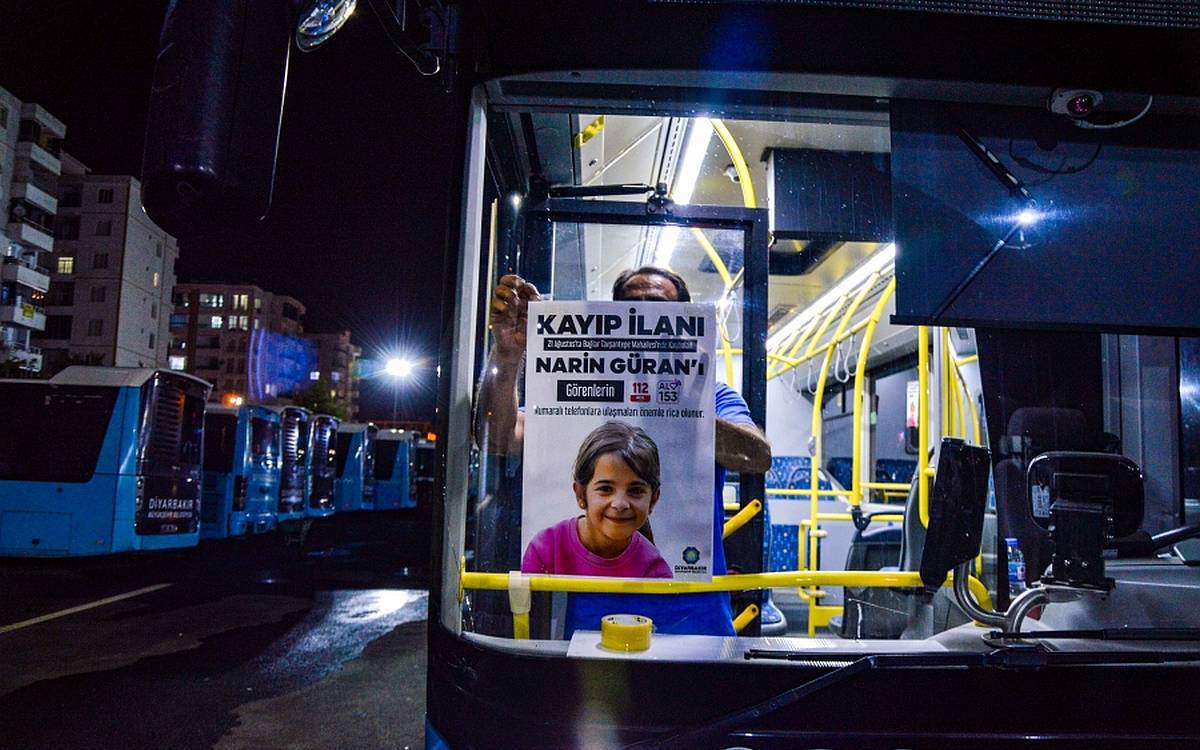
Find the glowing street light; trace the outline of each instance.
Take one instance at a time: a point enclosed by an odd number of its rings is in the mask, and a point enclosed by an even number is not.
[[[392,420],[394,424],[398,418],[398,391],[400,381],[408,378],[415,371],[416,363],[406,358],[392,357],[386,360],[384,369],[386,374],[392,378],[393,401]]]
[[[409,360],[401,358],[389,358],[385,364],[385,370],[386,374],[395,378],[405,378],[412,374],[416,364]]]

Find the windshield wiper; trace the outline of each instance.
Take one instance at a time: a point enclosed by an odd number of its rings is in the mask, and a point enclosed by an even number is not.
[[[1021,644],[1001,647],[985,653],[964,653],[946,652],[907,654],[878,654],[863,656],[847,664],[844,656],[769,649],[750,649],[745,652],[745,659],[780,659],[799,662],[812,666],[842,664],[839,667],[754,705],[670,735],[645,740],[625,746],[625,750],[648,748],[663,750],[711,746],[748,722],[763,718],[819,692],[876,669],[954,668],[1040,669],[1048,666],[1149,665],[1176,662],[1200,662],[1200,651],[1183,653],[1155,651],[1083,652],[1064,652],[1050,651],[1037,644]]]
[[[1121,641],[1200,641],[1200,628],[1152,628],[1143,628],[1071,629],[1023,631],[1019,632],[1003,631],[991,631],[988,638],[999,640],[1044,640],[1067,639]]]

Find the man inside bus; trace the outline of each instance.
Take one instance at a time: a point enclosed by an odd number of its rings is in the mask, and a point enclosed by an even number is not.
[[[490,303],[490,323],[494,344],[480,388],[476,416],[476,436],[485,439],[488,454],[519,457],[523,449],[524,417],[519,405],[518,381],[526,348],[527,303],[541,299],[535,286],[516,275],[506,275],[499,280]],[[771,449],[764,435],[752,419],[746,402],[734,389],[718,381],[715,388],[715,453],[713,574],[721,575],[727,572],[722,540],[723,514],[723,487],[726,470],[757,473],[770,469]],[[722,592],[654,597],[639,595],[633,601],[646,604],[659,632],[734,635],[729,596]],[[684,279],[669,270],[647,266],[622,272],[613,284],[613,301],[690,301],[690,294]],[[585,624],[607,613],[614,597],[602,595],[577,595],[570,606],[575,616],[568,615],[567,638],[572,630],[572,620]]]

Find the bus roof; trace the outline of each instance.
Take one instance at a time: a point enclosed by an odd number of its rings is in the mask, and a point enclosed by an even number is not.
[[[157,373],[190,380],[200,383],[211,389],[211,384],[200,378],[180,371],[150,368],[114,367],[101,367],[77,365],[65,368],[49,380],[50,383],[60,385],[83,385],[121,387],[141,387]]]
[[[366,431],[370,427],[374,427],[374,425],[367,423],[339,423],[338,432],[354,433]]]

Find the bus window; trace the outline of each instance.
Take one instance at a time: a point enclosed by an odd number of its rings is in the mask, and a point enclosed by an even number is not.
[[[0,479],[51,482],[85,482],[91,479],[110,421],[118,392],[117,388],[92,388],[80,386],[53,386],[41,384],[18,384],[9,382],[0,386],[0,412],[9,425],[20,425],[20,429],[0,430]]]

